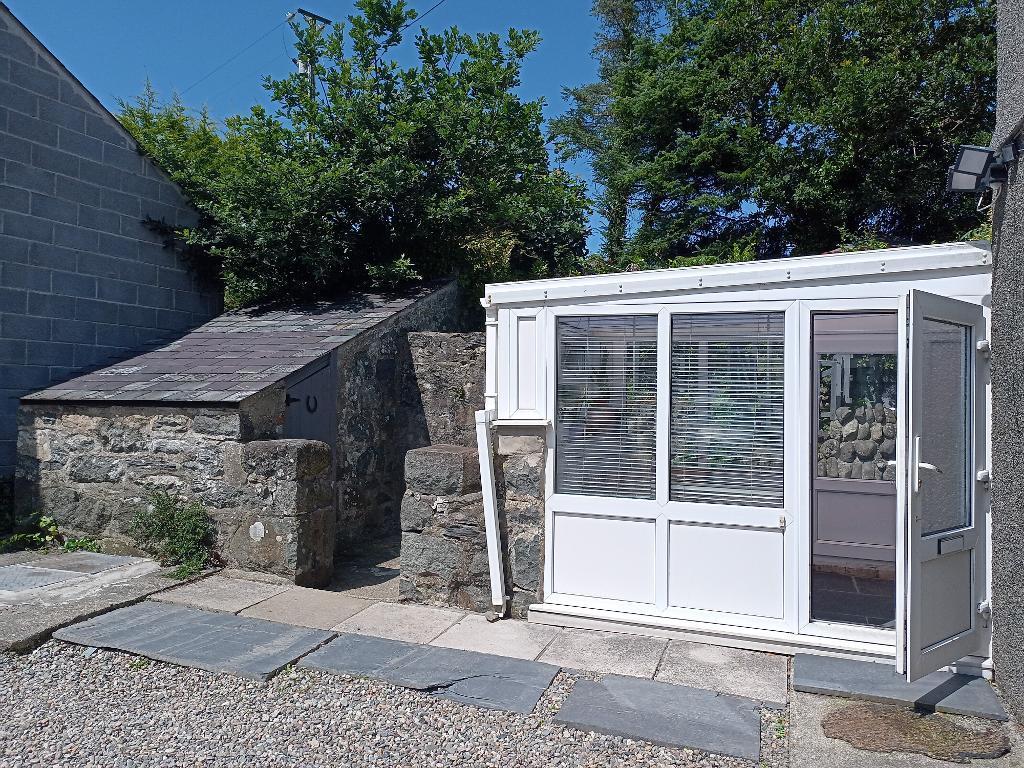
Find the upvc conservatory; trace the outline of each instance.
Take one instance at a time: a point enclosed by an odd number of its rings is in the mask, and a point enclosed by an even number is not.
[[[955,662],[978,669],[989,656],[987,547],[987,324],[992,254],[976,244],[953,244],[701,267],[488,285],[483,303],[489,313],[487,409],[498,429],[534,425],[546,434],[545,598],[531,609],[531,620],[589,626],[639,626],[725,644],[892,659],[912,679]]]

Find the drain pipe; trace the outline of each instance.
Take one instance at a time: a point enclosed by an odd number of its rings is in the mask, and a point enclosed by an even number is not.
[[[491,423],[494,417],[494,412],[490,410],[478,410],[475,414],[478,452],[479,456],[485,527],[491,590],[492,613],[488,615],[488,621],[497,621],[505,616],[507,605],[507,598],[505,590],[504,569],[498,516],[491,433]]]
[[[505,589],[504,569],[498,516],[491,429],[491,424],[497,414],[497,366],[498,326],[497,309],[491,305],[489,297],[481,298],[481,304],[485,310],[485,377],[484,410],[476,411],[475,416],[480,467],[491,592],[492,611],[488,616],[488,621],[496,621],[505,616],[508,601]]]

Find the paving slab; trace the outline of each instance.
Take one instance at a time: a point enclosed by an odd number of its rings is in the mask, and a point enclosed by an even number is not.
[[[560,632],[541,655],[538,660],[573,669],[650,678],[654,675],[667,644],[668,639],[600,631],[567,628]]]
[[[266,680],[302,656],[312,651],[333,637],[333,633],[321,630],[300,628],[260,619],[240,617],[220,612],[208,612],[185,606],[148,601],[111,612],[84,622],[54,632],[54,638],[82,645],[120,650],[165,662],[258,680]]]
[[[73,571],[36,567],[25,564],[0,567],[0,592],[21,592],[35,589],[56,583],[82,577],[82,573]]]
[[[103,554],[88,552],[70,552],[52,554],[29,562],[30,566],[37,567],[53,568],[68,571],[73,571],[85,574],[93,574],[127,565],[143,562],[146,558]]]
[[[598,681],[579,680],[553,719],[557,722],[580,729],[640,740],[675,748],[689,748],[756,761],[760,756],[760,702],[743,697],[719,694],[708,690],[619,675],[609,675]]]
[[[433,641],[431,645],[523,659],[536,659],[559,633],[561,629],[557,627],[530,623],[522,620],[508,619],[491,623],[481,614],[470,614],[451,627]]]
[[[205,610],[236,613],[288,590],[292,585],[260,582],[241,579],[228,578],[216,574],[163,593],[153,599]]]
[[[370,635],[379,637],[416,643],[429,643],[465,616],[464,612],[427,606],[379,602],[373,605],[336,625],[333,629],[338,632]]]
[[[685,685],[760,700],[767,706],[784,708],[788,695],[788,670],[789,660],[787,656],[677,640],[670,641],[655,675],[655,679],[664,682]]]
[[[294,587],[241,611],[238,615],[258,618],[311,628],[330,629],[346,619],[373,605],[372,601],[352,597],[343,594],[322,590],[299,587]]]
[[[480,707],[527,714],[532,712],[540,698],[559,670],[557,666],[531,661],[355,634],[342,634],[320,649],[301,660],[298,666],[325,670],[336,673],[383,680],[394,685],[414,689],[439,697]]]
[[[37,597],[32,601],[11,605],[0,605],[0,650],[20,653],[29,652],[49,640],[54,631],[77,622],[142,601],[148,596],[168,588],[173,582],[155,571],[115,582],[78,586],[73,590],[58,583],[58,589]]]
[[[850,699],[794,692],[790,700],[790,723],[789,732],[790,754],[789,768],[866,768],[949,768],[950,762],[934,759],[923,755],[900,752],[883,753],[858,749],[845,741],[825,736],[821,722],[830,713],[851,705]],[[1020,768],[1024,763],[1024,744],[1018,731],[1008,722],[1000,725],[1010,739],[1011,750],[1009,754],[996,759],[979,760],[971,763],[988,768]],[[991,721],[944,714],[937,717],[948,717],[965,726],[979,728],[993,726]]]
[[[793,687],[796,691],[910,706],[926,710],[971,716],[995,720],[1006,720],[1007,716],[990,683],[983,678],[945,672],[932,673],[910,684],[901,676],[896,674],[893,666],[877,663],[804,654],[796,654],[793,664]]]

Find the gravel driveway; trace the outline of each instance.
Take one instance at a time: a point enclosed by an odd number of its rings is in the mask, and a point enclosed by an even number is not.
[[[289,669],[267,684],[166,665],[115,652],[94,651],[52,641],[26,657],[0,654],[0,766],[250,766],[458,766],[682,766],[751,768],[743,761],[571,730],[553,723],[551,716],[579,676],[561,673],[531,715],[486,711],[369,680],[348,678],[309,670]],[[766,740],[763,765],[784,766],[784,743],[773,726],[762,728]]]

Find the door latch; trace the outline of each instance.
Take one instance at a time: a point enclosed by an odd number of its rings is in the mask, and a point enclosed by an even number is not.
[[[982,619],[983,627],[989,627],[991,620],[991,605],[989,599],[979,603],[977,610]]]

